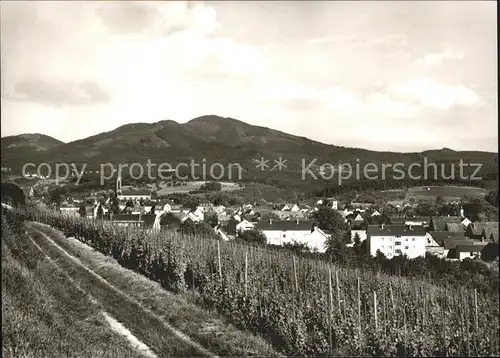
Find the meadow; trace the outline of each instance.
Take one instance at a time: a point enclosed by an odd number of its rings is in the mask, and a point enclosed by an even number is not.
[[[24,214],[25,219],[48,224],[83,242],[97,250],[116,259],[119,263],[161,284],[165,289],[178,293],[192,292],[199,305],[216,311],[232,321],[239,328],[250,331],[264,338],[282,353],[287,355],[344,356],[499,356],[498,332],[498,293],[482,292],[468,288],[439,285],[425,278],[406,278],[386,275],[378,272],[345,267],[326,262],[298,257],[288,252],[278,252],[200,237],[185,237],[173,232],[150,233],[144,230],[114,227],[109,223],[69,217],[49,212],[28,212]]]
[[[205,181],[191,181],[185,182],[185,185],[175,186],[168,182],[163,181],[155,185],[155,188],[158,188],[157,193],[160,196],[165,196],[170,194],[179,193],[188,193],[195,190],[199,190],[202,185],[206,183]],[[229,191],[243,189],[239,184],[230,182],[220,182],[222,187],[221,186],[221,191]]]
[[[487,194],[487,190],[478,187],[460,186],[425,186],[421,187],[413,187],[409,188],[407,198],[413,198],[416,200],[432,198],[439,196],[443,197],[443,199],[447,201],[458,200],[466,196],[483,198]]]

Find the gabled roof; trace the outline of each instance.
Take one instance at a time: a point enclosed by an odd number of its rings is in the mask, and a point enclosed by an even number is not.
[[[149,191],[145,190],[138,190],[134,191],[126,190],[128,191],[123,190],[122,192],[123,193],[118,195],[127,196],[142,196],[151,195],[151,193]]]
[[[359,213],[354,219],[353,221],[357,222],[361,222],[365,220],[363,218]]]
[[[273,222],[265,221],[258,222],[255,226],[256,229],[266,231],[272,231],[276,230],[283,231],[290,230],[311,231],[313,226],[311,220],[298,220],[298,224],[296,220],[271,220]]]
[[[425,236],[425,228],[422,226],[413,226],[401,225],[368,225],[367,232],[367,236]]]
[[[498,244],[499,242],[499,234],[498,230],[496,230],[484,229],[485,238],[488,240],[492,240],[494,243]]]
[[[439,217],[435,217],[431,218],[431,225],[433,226],[433,230],[438,231],[446,231],[447,227],[446,226],[447,223],[461,223],[462,219],[458,216],[452,216],[446,217],[443,216]]]
[[[474,240],[466,238],[460,239],[462,238],[448,238],[444,240],[444,248],[450,250],[450,249],[454,249],[459,246],[482,246],[480,245],[486,246],[486,243],[482,243],[482,242],[478,240]]]
[[[493,232],[498,232],[499,228],[499,223],[497,222],[476,222],[472,224],[471,229],[473,234],[477,235],[481,235],[483,232],[483,230],[487,231],[488,233]]]
[[[114,214],[111,219],[113,221],[128,221],[126,222],[133,221],[139,221],[140,215],[138,214]]]
[[[430,221],[430,217],[406,217],[408,218],[404,218],[404,222],[418,222],[429,223]]]
[[[460,223],[446,223],[446,230],[450,232],[465,232],[465,230],[462,224]]]
[[[395,225],[403,225],[405,221],[405,218],[403,217],[390,216],[389,218],[392,224]]]
[[[434,239],[434,241],[441,246],[443,246],[446,239],[465,239],[465,233],[463,232],[458,232],[438,231],[428,231],[429,235]]]
[[[481,245],[457,245],[455,249],[457,254],[461,252],[480,252],[486,245],[486,243],[482,243]]]

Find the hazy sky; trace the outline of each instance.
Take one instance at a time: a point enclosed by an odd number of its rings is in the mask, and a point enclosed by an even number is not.
[[[130,122],[154,122],[167,119],[183,122],[204,114],[214,114],[276,129],[332,144],[381,150],[411,151],[447,147],[458,150],[467,149],[497,151],[498,122],[497,101],[497,26],[495,1],[342,2],[332,1],[183,3],[179,2],[39,2],[1,1],[1,136],[25,133],[43,133],[64,141],[71,141],[109,130]]]

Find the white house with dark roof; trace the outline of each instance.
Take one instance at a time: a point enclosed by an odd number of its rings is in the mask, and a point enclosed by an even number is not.
[[[253,229],[255,227],[255,223],[249,221],[245,219],[244,219],[236,225],[236,230],[239,234],[240,233]]]
[[[400,225],[368,225],[367,232],[368,248],[371,256],[375,256],[379,250],[388,258],[405,254],[410,258],[425,257],[427,238],[424,226]]]
[[[286,243],[299,242],[305,242],[305,237],[313,232],[313,226],[311,220],[270,220],[268,221],[264,221],[258,222],[255,226],[256,229],[263,232],[267,239],[267,243],[273,245],[282,245]]]
[[[118,200],[129,201],[150,200],[151,200],[151,193],[148,191],[142,190],[139,190],[135,191],[123,191],[117,195]]]

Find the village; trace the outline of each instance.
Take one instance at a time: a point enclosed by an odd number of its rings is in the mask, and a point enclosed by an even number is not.
[[[459,202],[450,203],[460,215],[428,216],[415,216],[411,210],[415,203],[405,203],[403,208],[398,205],[389,216],[384,208],[370,203],[352,202],[340,202],[334,198],[319,199],[312,203],[292,203],[263,205],[248,203],[240,205],[226,206],[203,198],[190,205],[180,204],[173,198],[154,198],[149,190],[132,190],[121,186],[121,178],[117,178],[114,194],[105,192],[84,197],[73,196],[62,201],[56,209],[66,215],[111,221],[120,226],[131,226],[158,230],[177,229],[188,226],[204,225],[206,229],[225,241],[236,240],[252,233],[262,236],[266,244],[275,246],[298,245],[309,252],[324,253],[333,234],[327,229],[319,227],[313,219],[314,213],[322,208],[337,212],[348,227],[350,238],[345,244],[348,248],[360,245],[368,256],[375,257],[382,254],[388,259],[404,255],[410,259],[421,257],[431,254],[448,260],[479,259],[486,261],[495,260],[498,256],[498,221],[474,221],[466,215]],[[35,202],[40,201],[31,189],[28,196]]]

